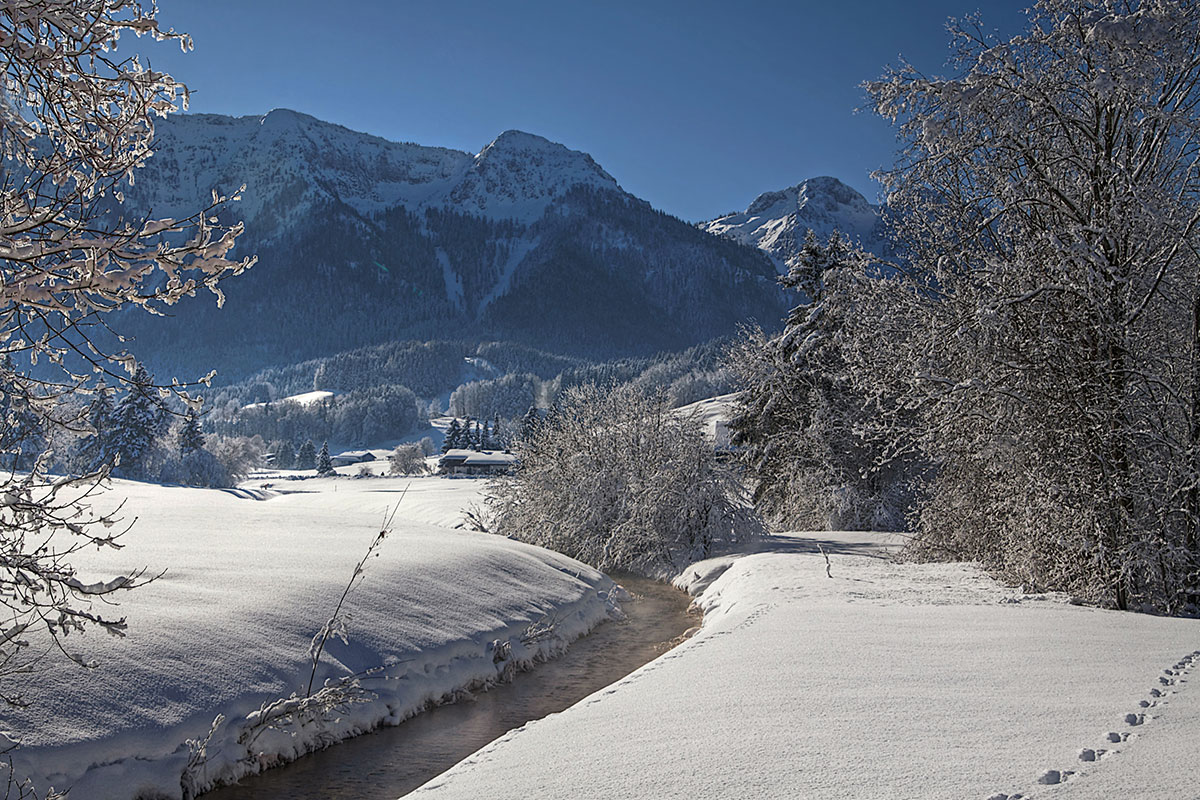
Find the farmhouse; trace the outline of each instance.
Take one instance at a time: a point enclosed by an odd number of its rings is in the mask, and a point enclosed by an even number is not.
[[[447,475],[498,475],[508,473],[516,463],[517,457],[509,452],[499,451],[477,451],[461,449],[450,449],[439,459],[439,473]]]
[[[340,453],[331,457],[331,462],[334,467],[348,466],[352,464],[375,461],[378,457],[370,451],[362,450],[352,450]]]

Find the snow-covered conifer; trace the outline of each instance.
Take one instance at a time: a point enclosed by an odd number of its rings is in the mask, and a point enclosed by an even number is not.
[[[311,439],[304,442],[298,450],[296,458],[295,467],[302,470],[313,469],[317,468],[317,460],[316,449]]]
[[[457,418],[453,418],[448,427],[441,450],[443,454],[452,449],[460,448],[461,428]]]
[[[328,448],[328,443],[324,441],[316,458],[316,469],[318,475],[332,474],[334,470]]]
[[[195,411],[189,410],[185,415],[180,425],[178,433],[178,448],[181,455],[186,456],[199,450],[203,449],[205,441],[204,435],[201,429],[198,416]]]
[[[115,466],[114,473],[126,477],[143,479],[148,477],[152,461],[157,457],[159,448],[158,438],[165,432],[166,420],[161,400],[154,388],[154,381],[141,364],[137,366],[125,396],[116,403],[109,421],[110,431],[107,451],[104,455],[105,463]]]

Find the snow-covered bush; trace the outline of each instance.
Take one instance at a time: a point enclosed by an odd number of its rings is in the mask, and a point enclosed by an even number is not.
[[[763,527],[742,496],[741,486],[716,460],[712,445],[705,439],[697,422],[674,413],[665,395],[648,395],[629,385],[609,389],[586,386],[569,389],[547,420],[515,445],[519,461],[513,472],[492,484],[487,502],[493,532],[562,552],[603,569],[624,569],[650,574],[664,574],[721,549],[745,543],[764,534]]]
[[[395,448],[389,457],[389,473],[396,475],[422,475],[429,471],[425,459],[425,454],[420,444],[402,444]]]
[[[265,446],[260,437],[235,437],[214,435],[210,437],[207,447],[224,471],[235,479],[246,476],[253,470],[263,465]]]

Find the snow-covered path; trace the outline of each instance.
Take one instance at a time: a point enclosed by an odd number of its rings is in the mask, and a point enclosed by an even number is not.
[[[1174,677],[1163,673],[1200,648],[1200,621],[1154,617],[1071,606],[1060,596],[1024,596],[998,585],[968,564],[895,564],[863,536],[847,535],[826,542],[833,578],[809,540],[797,535],[778,538],[769,552],[698,564],[679,577],[696,590],[707,617],[695,638],[565,712],[527,725],[485,748],[416,792],[416,797],[476,799],[484,786],[489,798],[567,797],[580,798],[954,798],[1188,798],[1200,796],[1200,668],[1200,660]],[[1081,761],[1084,750],[1105,751],[1096,762]],[[1066,783],[1047,786],[1056,770]]]

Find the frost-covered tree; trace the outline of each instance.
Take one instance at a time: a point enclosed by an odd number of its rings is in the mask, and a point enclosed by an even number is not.
[[[419,444],[402,444],[395,448],[389,457],[389,473],[397,475],[422,475],[429,471],[425,459],[425,454]]]
[[[316,459],[316,470],[318,475],[323,475],[332,474],[334,470],[327,442],[323,442]]]
[[[12,371],[12,360],[6,356],[0,362],[0,470],[24,470],[32,467],[36,459],[47,447],[46,433],[41,415],[36,410],[37,397],[24,396],[17,383],[6,378]]]
[[[761,524],[743,499],[740,484],[716,462],[713,446],[704,437],[698,423],[672,411],[664,395],[648,396],[628,384],[608,391],[591,386],[571,388],[562,396],[560,410],[531,436],[515,444],[519,466],[493,484],[487,500],[496,533],[553,549],[605,569],[624,569],[663,575],[725,547],[751,540],[764,533]]]
[[[305,470],[310,469],[315,469],[317,465],[316,449],[311,439],[305,441],[298,450],[295,465],[297,469]]]
[[[1196,250],[1200,200],[1200,6],[1192,2],[1039,0],[1025,33],[1008,41],[991,41],[974,21],[950,26],[957,46],[954,77],[928,77],[906,65],[867,87],[877,112],[898,124],[903,149],[897,166],[881,175],[904,259],[894,277],[863,287],[853,352],[863,392],[899,392],[908,420],[882,407],[876,419],[934,464],[917,519],[918,553],[976,558],[1032,587],[1055,587],[1123,608],[1144,603],[1175,610],[1197,600],[1200,430],[1200,274]]]
[[[189,409],[180,424],[178,432],[178,452],[185,457],[204,448],[205,438],[200,426],[199,418],[195,411]]]
[[[291,443],[285,439],[276,443],[273,448],[274,456],[274,460],[273,465],[280,469],[292,469],[296,460],[296,454]]]
[[[521,419],[520,436],[522,440],[531,438],[540,426],[542,421],[542,417],[541,413],[536,406],[530,406],[528,410]]]
[[[810,229],[801,250],[780,282],[796,293],[800,303],[789,312],[783,331],[770,337],[757,328],[750,331],[731,349],[729,362],[743,382],[730,422],[733,443],[741,448],[756,507],[777,527],[789,529],[902,529],[907,499],[901,459],[882,459],[883,448],[864,434],[865,398],[855,387],[842,353],[846,328],[857,323],[852,319],[860,284],[870,268],[868,257],[851,249],[836,231],[822,244]]]
[[[159,439],[166,430],[166,414],[154,387],[154,381],[142,366],[138,365],[125,396],[116,403],[110,418],[109,448],[104,454],[104,462],[113,468],[114,473],[128,478],[143,479],[150,477],[151,464],[160,454]]]
[[[37,415],[44,431],[87,432],[87,406],[71,401],[101,378],[129,386],[134,361],[124,350],[107,348],[104,327],[118,310],[158,310],[204,288],[219,294],[218,282],[249,267],[252,261],[228,258],[242,226],[214,223],[227,198],[198,199],[196,214],[182,219],[149,219],[125,213],[122,190],[150,155],[155,120],[186,102],[186,89],[163,72],[152,70],[118,44],[122,34],[148,35],[190,46],[188,37],[159,27],[154,6],[142,0],[0,0],[0,66],[5,80],[0,94],[0,357],[0,380]],[[84,548],[116,547],[122,527],[88,507],[105,470],[49,477],[50,452],[39,453],[27,472],[0,475],[0,589],[6,614],[0,637],[0,697],[16,700],[23,676],[42,653],[63,653],[83,664],[79,646],[53,647],[63,636],[96,627],[118,634],[126,625],[100,600],[141,583],[139,572],[94,582],[76,570],[73,556]]]

